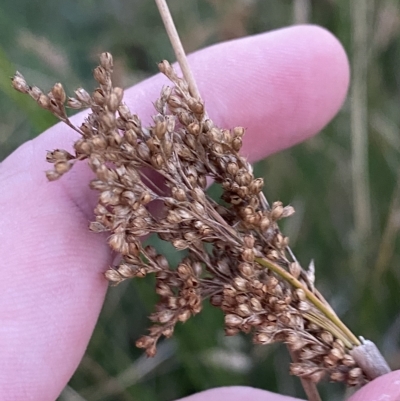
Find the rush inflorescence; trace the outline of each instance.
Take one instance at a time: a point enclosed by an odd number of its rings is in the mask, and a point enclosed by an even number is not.
[[[115,285],[126,279],[154,274],[156,279],[155,290],[159,297],[155,310],[150,316],[152,323],[148,334],[138,339],[136,344],[152,357],[156,352],[156,346],[161,337],[171,337],[177,322],[184,322],[201,311],[205,299],[224,312],[226,335],[233,335],[239,332],[251,333],[256,344],[268,344],[278,341],[286,343],[296,357],[291,366],[291,373],[318,383],[323,377],[357,386],[369,379],[351,354],[351,349],[360,343],[342,326],[336,324],[337,317],[315,288],[313,269],[303,270],[288,247],[288,239],[281,232],[276,222],[293,214],[294,209],[279,202],[269,204],[263,194],[263,179],[254,177],[252,167],[239,153],[245,132],[244,128],[221,129],[207,116],[202,100],[191,95],[187,82],[176,74],[168,62],[162,61],[158,68],[172,83],[172,87],[163,87],[160,96],[154,103],[155,111],[150,127],[143,126],[139,117],[131,112],[123,100],[123,90],[112,85],[111,75],[113,67],[112,55],[103,53],[93,75],[100,86],[91,94],[80,88],[75,91],[75,96],[68,99],[62,85],[57,82],[47,95],[36,87],[29,86],[18,72],[12,80],[16,89],[33,97],[41,107],[48,110],[81,135],[74,145],[74,153],[58,149],[47,154],[47,161],[55,166],[46,175],[50,181],[57,180],[79,161],[86,160],[95,175],[89,186],[99,194],[90,231],[109,233],[108,242],[111,249],[121,255],[120,263],[105,271],[105,277]],[[161,240],[170,242],[178,251],[185,250],[185,254],[177,266],[171,266],[166,257],[151,246],[143,246],[141,240],[149,234],[156,234]],[[66,107],[77,109],[87,108],[91,111],[81,126],[74,126],[66,114]],[[211,180],[222,187],[221,203],[216,202],[205,191]]]

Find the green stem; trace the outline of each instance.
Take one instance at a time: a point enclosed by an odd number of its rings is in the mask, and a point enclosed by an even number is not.
[[[361,345],[360,341],[357,338],[344,324],[333,311],[322,302],[306,287],[298,280],[294,277],[288,272],[278,265],[264,258],[255,257],[255,261],[261,265],[271,270],[280,276],[290,284],[296,288],[302,289],[305,293],[307,299],[324,315],[339,329],[343,332],[344,336],[349,340],[347,346],[351,349],[353,345],[357,346]]]

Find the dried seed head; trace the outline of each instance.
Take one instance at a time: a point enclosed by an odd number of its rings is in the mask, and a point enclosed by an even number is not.
[[[54,165],[54,170],[46,173],[49,180],[56,180],[78,161],[86,159],[96,176],[89,185],[99,193],[95,222],[90,223],[90,230],[97,232],[109,231],[108,245],[122,256],[118,268],[109,268],[104,275],[115,284],[131,277],[144,277],[149,274],[156,274],[156,292],[160,298],[155,311],[149,318],[155,323],[137,343],[150,356],[155,355],[157,342],[161,336],[171,337],[175,325],[200,312],[202,299],[209,297],[212,304],[221,308],[225,316],[225,331],[227,335],[252,332],[255,343],[267,344],[282,340],[300,356],[299,363],[292,365],[292,372],[316,383],[327,373],[335,380],[344,380],[351,385],[364,381],[363,372],[340,340],[324,329],[316,317],[316,308],[306,296],[306,291],[313,291],[314,273],[313,264],[306,272],[287,255],[288,238],[281,234],[276,221],[295,213],[293,208],[276,201],[270,206],[262,195],[263,179],[254,177],[250,164],[239,154],[245,129],[239,127],[229,130],[217,126],[205,115],[204,102],[193,97],[185,80],[179,78],[167,61],[160,63],[159,68],[173,83],[173,87],[164,87],[155,103],[157,113],[150,127],[142,126],[141,120],[123,103],[123,90],[112,86],[111,76],[113,61],[110,53],[103,53],[93,75],[99,84],[91,96],[82,88],[76,89],[74,98],[68,98],[68,106],[75,108],[90,107],[90,114],[80,127],[74,127],[82,136],[74,145],[75,154],[57,150],[48,153],[46,160]],[[47,96],[37,87],[30,88],[18,72],[13,79],[13,86],[20,92],[28,94],[46,109],[70,125],[64,106],[66,96],[62,84],[55,84]],[[142,248],[139,238],[153,232],[179,250],[189,250],[176,269],[152,247]],[[219,205],[203,192],[210,178],[222,186],[224,204]],[[284,269],[292,280],[285,281],[280,274],[258,264],[258,258],[265,258]],[[154,213],[152,205],[159,201],[164,205],[164,214]],[[167,189],[158,186],[160,176],[165,179]],[[143,174],[143,168],[151,170],[151,174]],[[297,279],[296,287],[290,284]]]

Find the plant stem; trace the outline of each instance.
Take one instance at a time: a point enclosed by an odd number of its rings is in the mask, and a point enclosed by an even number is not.
[[[361,0],[356,2],[351,2],[352,36],[352,65],[353,63],[351,94],[350,98],[351,114],[352,166],[353,198],[353,208],[356,244],[356,248],[353,258],[353,266],[358,280],[362,280],[365,276],[362,272],[366,260],[367,246],[365,245],[372,230],[369,180],[368,173],[368,126],[367,83],[369,23],[368,18],[370,0]]]
[[[255,261],[261,265],[273,271],[280,276],[290,284],[297,288],[302,289],[305,293],[307,299],[337,327],[344,335],[348,340],[349,345],[351,349],[353,345],[357,346],[361,344],[357,338],[344,324],[330,308],[329,308],[322,302],[307,288],[299,281],[288,272],[282,268],[278,265],[264,258],[255,257]]]
[[[174,23],[168,6],[166,0],[155,0],[172,46],[176,57],[182,71],[182,73],[189,86],[189,90],[191,95],[195,98],[199,100],[201,99],[200,93],[190,67],[183,47]]]

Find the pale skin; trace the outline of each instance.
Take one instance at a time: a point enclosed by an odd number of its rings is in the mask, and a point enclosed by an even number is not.
[[[53,401],[60,393],[77,367],[84,353],[97,320],[108,285],[102,274],[111,263],[112,257],[102,235],[91,233],[87,230],[96,196],[87,187],[91,174],[84,162],[56,182],[48,183],[43,172],[50,167],[45,161],[46,150],[58,148],[70,149],[77,135],[67,127],[59,124],[23,145],[0,164],[0,247],[1,259],[0,302],[0,399],[14,400]],[[310,26],[298,26],[222,44],[197,52],[189,60],[208,111],[213,120],[222,127],[245,126],[247,130],[242,153],[254,161],[296,144],[318,133],[337,113],[346,97],[349,81],[349,66],[343,48],[331,34],[321,28]],[[211,401],[215,400],[290,401],[295,399],[261,390],[241,387],[215,389],[186,398],[191,401]],[[153,104],[165,79],[157,75],[126,91],[125,100],[132,110],[148,122]],[[374,381],[353,396],[350,401],[393,401],[400,398],[400,372],[393,372]]]

